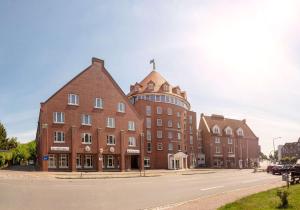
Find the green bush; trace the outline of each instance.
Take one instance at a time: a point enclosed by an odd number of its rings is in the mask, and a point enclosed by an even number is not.
[[[288,206],[288,198],[289,192],[286,190],[282,189],[278,189],[277,191],[277,195],[280,199],[281,201],[281,205],[280,203],[279,208],[287,208]]]

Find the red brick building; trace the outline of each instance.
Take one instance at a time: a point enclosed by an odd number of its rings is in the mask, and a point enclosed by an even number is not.
[[[216,115],[206,116],[201,113],[201,117],[199,127],[199,132],[201,133],[203,145],[203,149],[205,156],[205,162],[208,167],[233,168],[245,168],[252,167],[258,163],[260,148],[258,143],[258,139],[259,140],[247,124],[245,120],[238,120],[225,118],[221,115]]]
[[[187,100],[186,92],[181,90],[179,86],[173,86],[156,71],[154,69],[150,74],[145,77],[142,81],[131,86],[128,96],[131,102],[134,106],[139,114],[144,117],[144,124],[143,128],[145,136],[145,168],[152,169],[179,169],[193,167],[197,166],[198,153],[196,119],[196,113],[190,110],[190,104]]]
[[[142,130],[143,120],[118,85],[104,67],[104,61],[93,57],[91,65],[75,77],[41,105],[36,138],[38,154],[38,165],[40,170],[84,171],[122,170],[143,168],[144,160],[143,151],[143,137]]]

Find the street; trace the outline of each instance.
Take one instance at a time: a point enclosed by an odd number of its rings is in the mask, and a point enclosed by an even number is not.
[[[177,175],[170,175],[154,177],[121,178],[103,179],[24,179],[20,178],[16,179],[0,179],[0,210],[15,210],[20,209],[24,210],[57,209],[71,210],[84,209],[120,209],[124,210],[129,209],[142,209],[158,207],[185,201],[229,191],[276,182],[281,180],[281,176],[275,176],[265,173],[252,173],[253,170],[217,170],[217,173],[203,174]]]

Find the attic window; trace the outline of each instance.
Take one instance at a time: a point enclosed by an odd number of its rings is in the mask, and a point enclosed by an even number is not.
[[[177,94],[180,94],[181,92],[179,88],[177,88],[176,91]]]
[[[244,136],[243,130],[244,129],[240,128],[237,130],[237,135],[240,136]]]
[[[216,125],[212,128],[213,134],[220,134],[220,128]]]
[[[169,85],[168,84],[164,84],[163,86],[163,90],[167,92],[169,91]]]
[[[154,88],[154,84],[152,83],[148,83],[148,88],[149,90],[153,90]]]
[[[225,130],[226,135],[232,135],[232,129],[229,127],[228,126]]]

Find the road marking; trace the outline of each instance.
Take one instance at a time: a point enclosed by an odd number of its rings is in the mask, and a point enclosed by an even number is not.
[[[225,186],[217,186],[213,187],[200,189],[201,191],[205,191],[218,188],[223,188]]]

